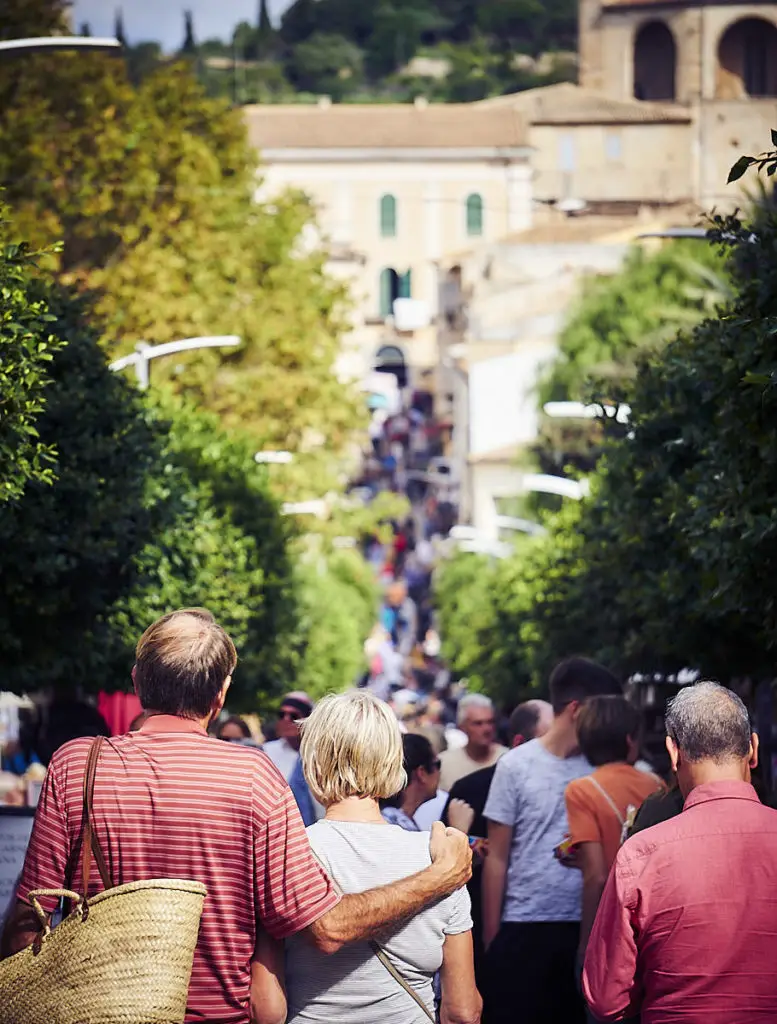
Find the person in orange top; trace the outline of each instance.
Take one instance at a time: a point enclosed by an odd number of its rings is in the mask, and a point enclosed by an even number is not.
[[[579,954],[582,961],[608,874],[636,812],[648,796],[665,787],[658,777],[633,767],[638,755],[641,720],[639,711],[622,696],[597,696],[589,699],[580,710],[577,722],[578,739],[581,751],[595,769],[592,774],[572,781],[565,791],[570,840],[575,852],[575,862],[583,874],[582,907]]]

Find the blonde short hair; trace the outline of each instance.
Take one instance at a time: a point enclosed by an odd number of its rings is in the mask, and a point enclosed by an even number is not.
[[[326,807],[353,796],[386,799],[401,791],[406,785],[401,734],[397,720],[387,704],[366,691],[353,691],[325,697],[301,725],[302,736],[300,750],[304,772],[313,797]]]

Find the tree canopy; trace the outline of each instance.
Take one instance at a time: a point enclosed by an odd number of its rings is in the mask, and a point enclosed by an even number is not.
[[[525,679],[539,686],[556,660],[580,652],[600,659],[625,676],[632,672],[672,674],[686,667],[719,678],[774,678],[777,609],[772,580],[777,566],[777,518],[774,507],[777,437],[774,427],[777,386],[773,341],[777,333],[777,214],[774,202],[767,200],[744,218],[716,219],[710,234],[710,246],[725,250],[731,293],[716,312],[679,331],[664,345],[635,352],[633,378],[624,380],[622,396],[632,409],[628,430],[607,431],[588,501],[567,504],[546,522],[547,535],[522,541],[513,556],[476,574],[475,595],[465,600],[479,609],[479,618],[462,616],[457,641],[465,667],[475,651],[475,668],[485,687],[502,694],[506,679],[516,688]],[[445,568],[439,592],[445,597],[458,570]],[[458,614],[449,599],[442,604],[443,628]]]
[[[0,69],[0,184],[5,188],[15,232],[43,246],[62,240],[55,267],[61,281],[89,295],[110,353],[125,353],[139,340],[155,343],[191,336],[237,334],[244,340],[240,349],[225,355],[215,350],[179,358],[153,369],[157,379],[168,380],[178,393],[219,414],[224,424],[252,436],[256,447],[292,449],[306,461],[305,474],[285,476],[304,495],[307,485],[328,488],[364,417],[360,396],[339,381],[333,370],[345,325],[346,291],[324,273],[324,254],[308,241],[314,225],[313,209],[303,195],[289,193],[265,204],[255,200],[260,173],[240,115],[206,97],[186,64],[163,67],[134,88],[121,61],[99,55],[46,54]]]
[[[10,499],[19,497],[28,481],[51,482],[57,449],[55,443],[47,444],[41,440],[36,425],[37,417],[43,409],[50,361],[62,342],[52,334],[51,325],[54,319],[35,278],[37,254],[26,245],[9,241],[4,207],[0,206],[0,505]]]

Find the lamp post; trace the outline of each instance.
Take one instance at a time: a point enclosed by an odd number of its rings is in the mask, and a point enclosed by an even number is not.
[[[273,451],[259,451],[254,455],[254,459],[257,464],[264,464],[287,465],[294,461],[294,456],[292,452],[286,451]]]
[[[22,52],[41,52],[83,50],[88,51],[114,51],[123,49],[120,41],[114,38],[96,38],[75,36],[56,36],[54,37],[33,37],[0,41],[0,57],[4,54]]]
[[[209,336],[205,337],[191,338],[152,346],[145,342],[136,343],[136,351],[111,363],[109,367],[113,372],[118,372],[130,366],[134,366],[138,385],[143,391],[149,387],[150,379],[150,364],[151,360],[164,356],[192,350],[220,347],[234,347],[240,345],[241,339],[237,336]]]
[[[597,403],[587,404],[571,401],[552,401],[544,404],[543,411],[552,418],[582,419],[613,418],[620,424],[628,424],[631,410],[628,405],[622,404],[617,407],[609,405],[602,405]]]
[[[580,500],[588,495],[590,490],[590,485],[587,479],[577,480],[546,474],[524,474],[521,483],[521,490],[525,492],[544,493],[554,494],[575,500]]]

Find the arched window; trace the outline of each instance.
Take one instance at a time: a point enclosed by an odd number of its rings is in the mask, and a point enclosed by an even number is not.
[[[723,35],[719,43],[716,88],[716,97],[723,99],[736,99],[748,97],[777,97],[777,27],[761,18],[746,18],[732,24]]]
[[[381,236],[385,238],[392,238],[397,236],[397,205],[396,198],[390,194],[386,194],[381,197],[380,204],[380,228]]]
[[[466,223],[467,235],[471,237],[482,236],[483,232],[483,200],[481,195],[477,193],[472,193],[467,197],[466,204]]]
[[[380,300],[379,315],[383,320],[392,315],[394,301],[400,297],[400,277],[394,269],[390,268],[386,268],[381,272],[380,279]]]
[[[411,270],[408,269],[404,274],[399,276],[399,291],[398,298],[406,298],[408,299],[412,297],[412,283]]]
[[[390,345],[381,347],[376,354],[374,366],[375,372],[392,373],[396,377],[399,388],[407,387],[408,375],[404,352],[397,346]]]
[[[634,73],[634,82],[633,91],[636,99],[648,101],[675,101],[676,57],[676,46],[673,34],[669,27],[662,22],[652,21],[640,28],[635,37],[633,61]]]

